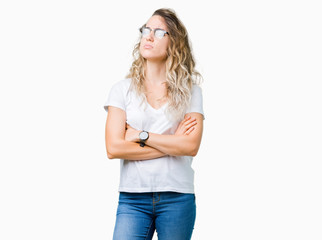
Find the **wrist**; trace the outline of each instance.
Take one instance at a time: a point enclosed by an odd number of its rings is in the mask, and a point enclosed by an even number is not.
[[[139,136],[141,132],[142,131],[137,131],[136,136],[135,142],[139,143],[140,141],[140,137]]]
[[[140,133],[138,134],[140,146],[143,147],[145,146],[147,139],[148,141],[149,136],[149,132],[148,132],[144,130],[140,131],[142,132],[138,132]]]

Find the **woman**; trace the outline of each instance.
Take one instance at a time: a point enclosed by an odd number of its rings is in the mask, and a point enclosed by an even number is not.
[[[203,127],[203,121],[202,92],[197,83],[201,76],[195,69],[195,64],[191,51],[186,29],[173,10],[167,9],[158,9],[141,29],[141,37],[133,52],[134,60],[127,79],[117,82],[111,89],[106,103],[104,107],[108,113],[106,124],[106,147],[108,158],[113,159],[121,159],[121,169],[119,190],[120,194],[113,240],[152,239],[153,234],[156,229],[159,240],[185,240],[191,238],[195,220],[196,210],[194,190],[194,172],[191,167],[192,159],[197,153],[201,142]]]

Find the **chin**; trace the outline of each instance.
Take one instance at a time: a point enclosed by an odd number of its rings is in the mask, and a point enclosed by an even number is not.
[[[160,57],[160,55],[148,54],[141,54],[143,58],[149,61],[164,61],[166,60],[166,56],[161,55]]]
[[[151,61],[162,61],[166,60],[166,55],[162,55],[153,53],[151,50],[149,50],[141,49],[140,52],[141,56],[145,59]]]

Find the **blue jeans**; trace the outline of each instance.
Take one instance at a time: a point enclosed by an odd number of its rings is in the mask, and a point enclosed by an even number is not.
[[[113,240],[151,240],[156,229],[159,240],[190,240],[194,226],[196,213],[195,195],[182,193],[170,192],[142,193],[129,193],[121,192],[119,196],[119,201],[115,226]]]

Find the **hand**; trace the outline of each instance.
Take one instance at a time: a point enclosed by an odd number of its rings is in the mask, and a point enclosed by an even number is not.
[[[125,140],[127,141],[134,142],[139,142],[139,134],[141,132],[131,127],[130,125],[126,124]]]
[[[180,122],[180,123],[174,135],[188,135],[195,129],[194,127],[197,123],[196,118],[192,118],[190,115]]]

